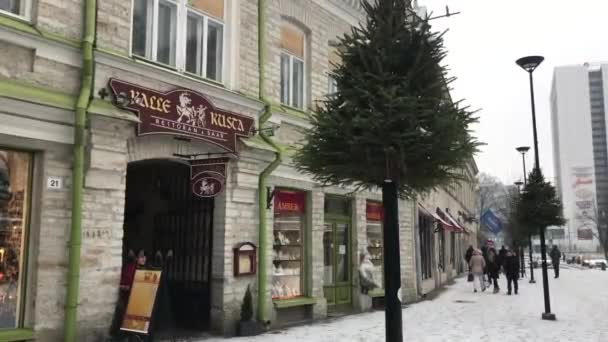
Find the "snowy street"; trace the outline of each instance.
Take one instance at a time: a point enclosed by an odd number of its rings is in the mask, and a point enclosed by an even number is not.
[[[502,274],[499,282],[501,289],[500,294],[492,294],[491,290],[481,293],[473,293],[471,284],[462,278],[435,299],[411,305],[403,310],[404,330],[404,341],[482,341],[486,342],[535,341],[576,341],[595,342],[608,341],[608,281],[608,272],[595,269],[591,270],[569,269],[562,268],[559,279],[553,279],[553,270],[549,269],[552,312],[556,314],[557,321],[541,321],[541,313],[544,309],[541,270],[535,269],[536,284],[529,284],[527,278],[520,281],[520,294],[516,296],[506,296],[506,280]],[[271,332],[254,338],[235,338],[234,341],[268,342],[305,341],[384,342],[384,312],[377,311],[284,330]],[[212,339],[207,341],[218,342],[224,339]]]

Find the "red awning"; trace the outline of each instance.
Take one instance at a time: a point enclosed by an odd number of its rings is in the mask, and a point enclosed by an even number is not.
[[[458,223],[457,220],[456,220],[452,217],[450,213],[446,213],[446,216],[451,223],[456,227],[458,228],[460,233],[464,232],[467,233],[465,228]]]
[[[459,231],[459,228],[458,228],[452,224],[449,223],[445,221],[447,220],[442,219],[440,215],[434,212],[428,210],[422,206],[419,202],[419,208],[431,216],[441,225],[444,230],[451,231]]]

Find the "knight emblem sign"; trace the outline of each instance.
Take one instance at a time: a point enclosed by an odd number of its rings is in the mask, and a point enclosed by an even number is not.
[[[220,147],[229,152],[236,153],[237,142],[238,136],[247,137],[252,135],[254,130],[254,119],[250,117],[225,110],[217,108],[202,94],[188,89],[176,89],[166,92],[161,92],[116,79],[110,79],[109,86],[114,96],[114,104],[137,113],[140,120],[137,131],[137,135],[164,134],[202,140]]]

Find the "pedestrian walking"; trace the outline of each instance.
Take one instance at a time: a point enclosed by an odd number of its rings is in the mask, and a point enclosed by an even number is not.
[[[518,283],[520,267],[519,259],[515,251],[509,249],[506,253],[504,260],[503,265],[504,272],[507,279],[507,295],[511,295],[513,288],[515,294],[518,295]]]
[[[499,257],[494,248],[489,248],[487,252],[487,257],[486,264],[487,274],[491,284],[493,284],[494,291],[492,292],[497,293],[500,291],[500,288],[497,281],[499,277],[500,266],[500,262]]]
[[[553,245],[553,247],[551,251],[550,250],[550,255],[552,262],[552,263],[554,270],[555,278],[559,278],[559,265],[561,257],[561,253],[557,245]]]
[[[469,268],[474,277],[473,281],[474,293],[478,292],[477,284],[479,283],[481,291],[485,291],[486,287],[485,288],[485,283],[483,279],[483,271],[485,267],[485,261],[480,250],[475,250],[472,252],[472,256],[469,262]]]
[[[499,265],[502,266],[508,250],[506,249],[504,245],[503,245],[499,251],[498,256],[499,256],[498,261]]]
[[[474,249],[472,245],[470,245],[466,251],[465,254],[465,259],[467,263],[468,265],[470,261],[472,256],[473,256]]]

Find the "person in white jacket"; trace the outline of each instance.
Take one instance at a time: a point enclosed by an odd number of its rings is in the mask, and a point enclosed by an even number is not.
[[[374,289],[379,287],[376,279],[374,279],[374,266],[373,264],[365,252],[363,252],[360,256],[359,276],[360,280],[361,290],[363,294],[367,294],[370,291]]]

